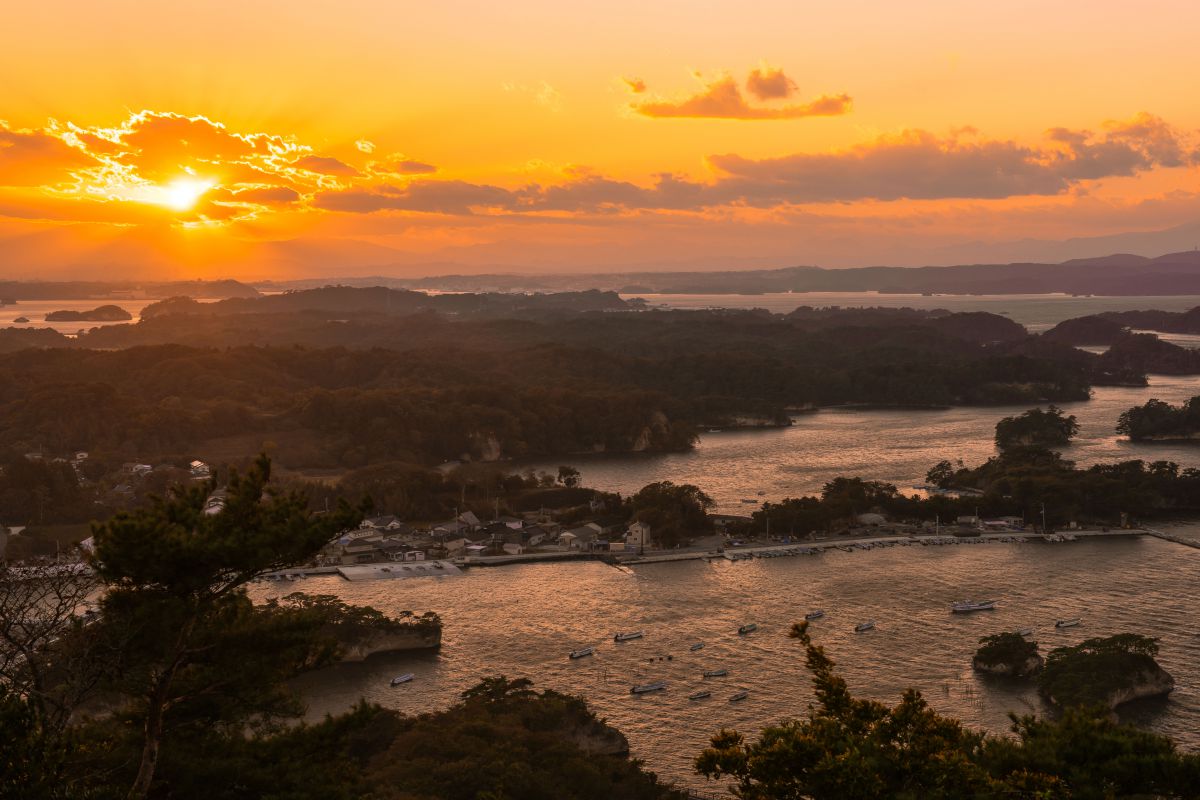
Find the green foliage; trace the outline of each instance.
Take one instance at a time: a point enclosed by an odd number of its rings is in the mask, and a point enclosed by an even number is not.
[[[806,717],[767,727],[753,743],[735,731],[722,730],[696,761],[697,771],[712,779],[733,778],[744,800],[780,800],[795,798],[955,798],[1000,795],[1010,787],[989,773],[982,761],[984,737],[965,728],[959,721],[933,713],[918,691],[906,690],[899,704],[891,708],[879,702],[854,698],[822,648],[811,643],[806,622],[793,627],[791,635],[803,643],[817,701]],[[1050,788],[1052,781],[1036,781],[1037,789]]]
[[[1174,406],[1153,398],[1142,406],[1130,408],[1119,416],[1116,431],[1134,440],[1161,439],[1190,439],[1200,434],[1200,396],[1196,396],[1179,406]]]
[[[580,482],[581,475],[578,469],[570,466],[559,466],[558,471],[558,482],[564,486],[570,488],[578,487]]]
[[[1007,665],[1013,674],[1019,674],[1028,660],[1038,655],[1038,646],[1036,642],[1028,640],[1017,632],[1005,632],[980,638],[980,645],[973,659],[978,663],[986,665]]]
[[[238,727],[253,719],[260,726],[301,711],[285,681],[300,670],[321,664],[333,655],[334,645],[319,638],[319,616],[311,613],[282,614],[278,609],[256,609],[245,594],[245,583],[264,572],[307,560],[336,534],[356,524],[362,515],[343,503],[333,512],[320,516],[309,513],[307,497],[295,492],[280,492],[269,486],[270,462],[263,456],[246,474],[232,473],[222,502],[215,506],[208,500],[214,484],[183,489],[146,507],[95,526],[94,570],[107,584],[96,631],[122,653],[112,681],[113,691],[130,699],[129,715],[143,727],[143,750],[130,797],[143,797],[151,791],[160,750],[173,730],[199,724]]]
[[[626,508],[633,519],[643,522],[650,526],[650,536],[663,547],[671,547],[681,542],[688,536],[712,531],[712,523],[706,513],[714,504],[711,498],[697,487],[690,484],[675,484],[669,481],[662,481],[646,485],[626,501]]]
[[[1122,797],[1192,798],[1200,784],[1200,756],[1178,754],[1169,738],[1131,728],[1079,709],[1070,709],[1057,719],[1013,718],[1013,737],[994,737],[969,731],[956,720],[933,713],[917,691],[907,690],[895,707],[853,697],[822,648],[812,643],[806,622],[794,626],[791,635],[804,645],[816,700],[806,717],[766,727],[753,742],[735,731],[722,730],[696,761],[697,772],[715,779],[733,778],[737,796],[746,800],[842,800],[846,798],[1005,798],[1099,800]],[[1143,651],[1153,644],[1130,639],[1125,645]]]
[[[1051,405],[1045,410],[1038,408],[1029,410],[1016,417],[1005,417],[996,425],[995,438],[997,448],[1003,451],[1021,447],[1046,448],[1065,445],[1077,434],[1079,428],[1075,415],[1067,416],[1056,406]]]
[[[1104,638],[1088,639],[1078,645],[1061,647],[1050,651],[1038,683],[1040,693],[1062,706],[1108,706],[1110,697],[1116,692],[1131,687],[1140,681],[1162,671],[1155,660],[1158,650],[1157,640],[1132,633],[1126,633]]]
[[[1008,781],[1013,784],[1021,775],[1052,778],[1051,790],[1048,794],[1017,793],[1024,797],[1063,797],[1075,800],[1109,800],[1113,798],[1195,798],[1200,781],[1200,758],[1192,754],[1180,754],[1169,738],[1115,722],[1108,715],[1097,715],[1078,708],[1069,708],[1053,719],[1041,719],[1031,716],[1012,717],[1014,738],[989,737],[985,746],[986,760],[992,773],[1010,776]]]
[[[974,469],[958,468],[948,480],[952,486],[979,489],[983,494],[956,498],[938,494],[925,499],[902,495],[893,485],[841,477],[827,484],[821,497],[787,498],[778,503],[769,503],[753,514],[755,529],[762,532],[769,516],[771,531],[800,533],[834,529],[857,513],[876,510],[902,521],[950,520],[960,515],[1013,516],[1040,521],[1043,503],[1048,524],[1059,525],[1074,521],[1116,526],[1127,520],[1200,510],[1200,469],[1182,469],[1172,462],[1129,461],[1116,464],[1099,464],[1082,471],[1056,453],[1036,447],[1021,447],[1003,452]],[[933,468],[940,478],[951,473],[944,464]]]
[[[421,632],[441,631],[442,625],[439,615],[429,610],[418,617],[411,611],[401,611],[393,618],[372,607],[347,604],[334,595],[312,595],[296,591],[280,599],[270,599],[262,608],[287,616],[303,616],[315,626],[326,631],[339,638],[357,635],[363,629],[372,629],[391,632],[410,630]]]
[[[1092,378],[1090,356],[1068,348],[1034,347],[1018,329],[998,344],[993,327],[1013,324],[987,315],[935,316],[859,310],[835,310],[819,323],[749,312],[574,313],[566,300],[561,313],[529,315],[501,297],[512,317],[501,319],[463,307],[454,321],[425,312],[405,316],[367,311],[345,325],[330,326],[326,316],[288,307],[279,313],[245,313],[235,327],[224,314],[153,312],[137,325],[106,327],[50,350],[24,350],[0,357],[0,456],[18,455],[43,445],[55,454],[78,450],[156,461],[218,448],[226,457],[251,457],[268,440],[277,443],[279,460],[291,467],[356,468],[385,461],[431,465],[464,456],[547,457],[579,452],[685,449],[701,425],[734,425],[738,416],[754,414],[786,425],[788,407],[854,403],[930,405],[1085,400]],[[304,301],[306,292],[249,307]],[[246,347],[247,328],[264,347]]]
[[[0,798],[24,798],[28,800],[63,800],[78,796],[70,785],[65,773],[66,743],[53,731],[47,729],[34,706],[0,682],[0,734],[3,738],[3,744],[0,748]]]
[[[948,460],[942,460],[928,471],[925,477],[926,483],[936,486],[944,488],[950,485],[956,474],[957,470],[954,465]],[[961,468],[961,461],[958,466]]]
[[[94,527],[95,551],[92,563],[97,573],[116,590],[161,592],[174,597],[200,600],[225,594],[264,572],[305,561],[340,532],[353,527],[362,515],[344,504],[328,515],[314,516],[308,510],[308,499],[298,492],[279,492],[268,486],[271,462],[263,455],[248,473],[232,472],[219,508],[208,504],[216,485],[215,480],[198,486],[182,487],[167,497],[154,497],[148,506],[120,514]]]
[[[80,488],[78,478],[69,463],[27,459],[20,455],[0,465],[0,524],[27,525],[72,521],[90,513],[92,509]]]
[[[374,786],[383,787],[381,797],[409,800],[576,800],[684,800],[682,795],[660,785],[655,777],[624,757],[625,738],[596,719],[581,699],[549,691],[537,692],[524,680],[509,681],[501,677],[487,680],[465,693],[466,702],[441,713],[401,719],[399,734],[373,765],[369,776]]]

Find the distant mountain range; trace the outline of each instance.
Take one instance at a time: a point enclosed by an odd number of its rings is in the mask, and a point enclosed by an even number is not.
[[[1108,295],[1200,295],[1200,250],[1166,254],[1155,258],[1131,254],[1116,254],[1095,258],[1070,260],[1058,264],[1036,263],[980,264],[934,267],[873,267],[838,269],[795,267],[781,269],[697,272],[637,272],[571,275],[448,275],[410,279],[381,276],[259,284],[261,290],[309,288],[333,281],[340,284],[448,291],[556,291],[588,289],[616,290],[626,294],[754,294],[784,292],[867,292],[915,294],[1033,294],[1056,293]]]

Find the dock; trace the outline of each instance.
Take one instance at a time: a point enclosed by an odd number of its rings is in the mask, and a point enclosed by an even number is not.
[[[1200,542],[1161,531],[1147,528],[1143,531],[1147,534],[1163,540],[1193,548],[1200,549]]]

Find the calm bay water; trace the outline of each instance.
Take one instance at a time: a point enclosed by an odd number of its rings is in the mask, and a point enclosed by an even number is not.
[[[969,661],[982,635],[1034,625],[1043,651],[1091,637],[1132,630],[1161,638],[1160,663],[1176,677],[1178,687],[1168,700],[1134,704],[1125,718],[1176,738],[1186,749],[1200,748],[1200,642],[1193,604],[1200,551],[1151,538],[1118,537],[1057,545],[1041,543],[912,547],[740,562],[694,561],[619,569],[592,562],[473,569],[461,577],[349,583],[330,576],[290,584],[289,590],[335,594],[349,602],[372,605],[386,612],[436,610],[446,623],[439,654],[382,656],[313,673],[300,681],[313,718],[345,709],[361,697],[410,714],[442,709],[483,676],[531,677],[539,686],[585,695],[598,713],[627,734],[634,754],[665,777],[696,786],[690,762],[720,726],[735,727],[745,733],[804,712],[812,696],[799,645],[785,636],[790,625],[812,608],[825,608],[828,617],[814,624],[815,633],[856,693],[893,703],[908,686],[920,689],[935,709],[959,717],[973,727],[999,733],[1007,731],[1007,713],[1044,711],[1030,685],[975,675]],[[997,611],[964,616],[948,614],[948,603],[967,596],[999,599]],[[631,684],[667,680],[667,692],[632,697]],[[610,636],[620,630],[646,630],[643,640],[616,645]],[[595,657],[570,662],[567,652],[588,644],[599,647]],[[389,678],[409,670],[417,675],[412,685],[390,688]],[[1081,615],[1082,627],[1055,630],[1054,619]],[[866,619],[877,620],[877,630],[857,635],[852,626]],[[702,686],[714,692],[710,699],[690,702],[686,696]],[[703,679],[703,670],[727,668],[727,678]],[[736,627],[753,620],[761,629],[738,637]],[[750,691],[747,701],[732,704],[727,698],[740,688]],[[279,586],[254,587],[259,597],[279,592]],[[694,640],[707,643],[699,653],[687,651]]]
[[[720,512],[748,513],[761,502],[818,493],[825,482],[837,476],[855,476],[894,483],[904,492],[923,482],[927,470],[943,458],[975,466],[994,454],[994,426],[1001,417],[1022,413],[1028,406],[1001,406],[921,410],[899,409],[828,409],[796,417],[793,427],[761,430],[734,430],[702,434],[695,449],[683,453],[577,457],[533,464],[533,468],[554,472],[558,464],[569,462],[581,470],[583,485],[628,496],[649,483],[664,480],[698,485],[714,499]],[[1175,404],[1200,394],[1200,376],[1151,376],[1149,387],[1097,387],[1090,401],[1061,404],[1066,413],[1076,415],[1081,428],[1077,439],[1062,452],[1081,466],[1135,459],[1175,461],[1185,467],[1200,467],[1200,444],[1135,444],[1115,433],[1119,414],[1154,397]]]
[[[753,734],[764,726],[803,713],[812,697],[799,646],[785,636],[790,624],[815,607],[829,612],[813,629],[856,693],[894,703],[908,686],[919,688],[935,708],[995,734],[1008,731],[1007,713],[1045,712],[1031,685],[975,675],[969,663],[980,636],[1034,625],[1043,650],[1128,630],[1161,638],[1161,664],[1176,677],[1178,687],[1168,700],[1140,703],[1123,712],[1126,719],[1172,736],[1186,749],[1200,749],[1200,625],[1194,622],[1192,599],[1200,572],[1200,551],[1151,538],[1117,537],[1057,545],[1041,543],[916,547],[738,562],[694,561],[619,569],[589,562],[472,569],[462,577],[351,583],[333,577],[309,578],[287,589],[330,594],[389,612],[435,610],[446,624],[441,652],[383,656],[310,674],[299,680],[313,718],[344,710],[361,697],[411,714],[439,710],[484,676],[530,677],[539,686],[584,695],[600,715],[627,734],[634,754],[666,778],[696,786],[690,762],[722,725]],[[585,485],[628,494],[655,480],[696,483],[716,499],[721,511],[746,513],[759,501],[813,493],[837,474],[887,480],[907,490],[943,457],[975,465],[993,454],[992,435],[997,419],[1026,409],[1021,406],[920,411],[831,409],[799,417],[790,429],[704,433],[694,451],[679,454],[573,458],[533,466],[550,470],[567,460],[581,469]],[[1010,312],[1011,318],[1036,330],[1091,312],[1140,308],[1187,309],[1200,304],[1200,298],[944,297],[824,294],[748,296],[648,296],[648,301],[686,307],[745,305],[786,312],[800,305],[884,305]],[[1200,377],[1152,377],[1148,388],[1097,388],[1091,401],[1063,406],[1081,422],[1080,436],[1064,453],[1082,465],[1138,458],[1200,466],[1200,446],[1129,444],[1113,429],[1120,413],[1153,397],[1177,403],[1200,393]],[[966,616],[947,613],[954,599],[987,596],[1000,600],[998,611]],[[631,697],[632,684],[667,680],[665,693]],[[616,645],[610,637],[620,630],[646,630],[646,639]],[[596,644],[597,656],[570,662],[568,651]],[[1055,618],[1083,616],[1080,628],[1055,630]],[[404,687],[388,687],[391,676],[412,671],[417,679]],[[855,623],[874,618],[878,630],[856,635]],[[261,585],[252,590],[259,599],[280,593],[280,587]],[[704,669],[729,669],[725,678],[702,679]],[[703,686],[713,697],[689,702],[687,695]],[[750,621],[761,628],[741,638],[735,629]],[[727,700],[739,688],[750,693],[741,704]],[[699,653],[687,650],[694,640],[707,643]],[[1200,526],[1181,530],[1200,538]]]
[[[141,310],[157,300],[149,299],[119,299],[65,300],[22,300],[14,305],[0,306],[0,327],[37,328],[46,328],[56,330],[64,334],[73,334],[93,328],[117,324],[131,324],[139,321]],[[133,315],[133,320],[113,322],[79,321],[55,322],[45,320],[46,314],[58,310],[89,311],[103,305],[116,305]],[[28,318],[29,323],[16,323],[15,319],[22,317]]]

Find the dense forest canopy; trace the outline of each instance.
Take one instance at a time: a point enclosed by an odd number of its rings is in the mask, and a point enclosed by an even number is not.
[[[701,425],[786,424],[790,410],[842,403],[924,405],[1057,402],[1087,398],[1091,385],[1145,381],[1135,358],[1113,370],[1092,354],[1026,334],[1018,325],[997,315],[887,309],[800,309],[786,317],[759,311],[642,311],[610,293],[586,292],[567,295],[444,295],[436,297],[398,290],[333,288],[203,304],[176,298],[150,308],[143,322],[94,329],[73,340],[50,331],[0,330],[0,390],[0,455],[86,450],[120,459],[204,456],[220,460],[250,455],[268,444],[287,467],[356,467],[385,460],[435,465],[443,460],[513,458],[605,451],[686,449]]]
[[[1143,405],[1129,409],[1120,416],[1117,427],[1117,432],[1128,436],[1134,440],[1191,440],[1200,436],[1200,396],[1196,396],[1177,407],[1157,399],[1152,399]]]

